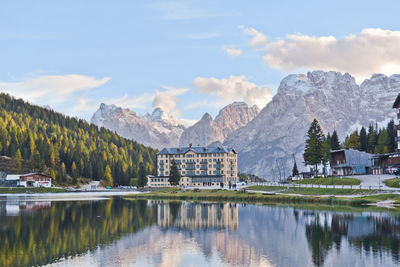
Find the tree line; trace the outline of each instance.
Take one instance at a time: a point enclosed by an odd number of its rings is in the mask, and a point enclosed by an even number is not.
[[[388,153],[395,152],[397,144],[396,139],[396,128],[395,124],[393,120],[390,120],[386,127],[382,127],[380,128],[376,125],[369,125],[368,130],[363,126],[360,131],[356,130],[346,137],[342,145],[343,148],[351,149],[355,149],[360,151],[364,151],[369,153],[378,154]]]
[[[396,127],[393,120],[389,121],[386,127],[379,128],[377,125],[369,125],[368,130],[363,126],[360,131],[356,130],[346,137],[344,141],[341,144],[336,130],[333,131],[332,135],[329,133],[325,136],[317,120],[314,119],[307,133],[307,138],[305,144],[305,149],[303,154],[304,164],[314,166],[314,170],[318,170],[318,165],[322,164],[325,168],[330,158],[330,154],[331,150],[348,149],[353,149],[370,153],[377,154],[395,152],[397,143],[396,140]],[[296,162],[293,167],[292,174],[294,177],[298,172]]]
[[[85,120],[69,117],[55,111],[30,104],[20,99],[16,99],[6,94],[0,94],[0,155],[5,155],[13,158],[19,170],[24,166],[28,165],[31,170],[43,172],[51,176],[56,184],[75,183],[82,177],[103,181],[106,185],[129,185],[131,178],[135,178],[139,175],[155,173],[156,150],[142,145],[134,141],[126,139],[103,127],[99,129],[96,125],[87,123]]]

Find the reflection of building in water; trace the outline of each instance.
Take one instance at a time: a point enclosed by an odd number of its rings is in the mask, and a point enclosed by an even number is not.
[[[217,232],[212,237],[212,242],[213,250],[216,250],[227,265],[232,266],[272,266],[268,259],[253,246],[249,245],[246,241],[240,239],[235,236],[227,234],[222,232]]]
[[[158,204],[157,215],[157,220],[158,226],[163,227],[176,226],[174,227],[185,228],[192,230],[199,228],[225,228],[234,230],[238,228],[238,208],[237,204],[229,203],[218,204],[204,203],[200,204],[196,203],[182,202],[162,202]]]
[[[18,201],[6,201],[8,202],[3,202],[6,217],[7,216],[16,216],[20,214],[20,213],[25,214],[31,214],[36,211],[47,209],[51,208],[51,202],[49,201],[29,201],[27,202],[23,201],[24,202]],[[0,207],[0,211],[2,210]]]

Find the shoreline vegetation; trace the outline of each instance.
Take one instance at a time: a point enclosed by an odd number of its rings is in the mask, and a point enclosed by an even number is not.
[[[3,194],[21,194],[25,193],[29,194],[44,193],[61,193],[68,192],[68,190],[64,188],[55,188],[37,187],[0,187],[0,196]]]
[[[304,179],[293,182],[296,184],[305,184],[324,185],[360,185],[361,181],[358,179],[354,178],[342,177],[344,178],[336,177],[329,177],[325,178],[316,178]]]
[[[143,194],[125,196],[125,198],[140,199],[180,200],[203,201],[227,201],[253,203],[278,204],[322,204],[343,206],[366,207],[378,204],[383,201],[390,201],[390,207],[397,207],[400,203],[400,194],[385,194],[383,191],[380,195],[377,190],[340,189],[300,188],[303,189],[328,190],[329,194],[323,195],[321,191],[315,191],[314,194],[304,194],[288,192],[277,193],[283,188],[279,187],[264,189],[266,188],[258,188],[258,190],[250,191],[241,190],[237,191],[232,190],[206,189],[183,190],[179,188],[165,188]],[[334,191],[335,196],[331,195]],[[260,192],[253,192],[255,191],[262,191]],[[348,195],[355,195],[350,197]]]

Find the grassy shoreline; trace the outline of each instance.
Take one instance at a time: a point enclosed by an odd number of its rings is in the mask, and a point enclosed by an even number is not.
[[[400,204],[400,195],[394,194],[366,195],[352,198],[317,195],[303,195],[267,194],[251,192],[245,192],[222,190],[181,191],[178,187],[175,190],[170,188],[164,192],[163,190],[148,192],[150,193],[125,196],[125,198],[132,199],[148,199],[171,200],[209,201],[224,202],[228,201],[240,203],[290,204],[320,204],[329,205],[348,206],[364,208],[370,207],[369,205],[385,200],[390,199],[394,200],[394,204]]]
[[[247,190],[262,191],[275,191],[281,193],[297,194],[306,195],[317,195],[321,196],[328,195],[362,195],[379,193],[379,190],[358,189],[340,188],[332,188],[316,187],[312,188],[308,187],[294,187],[292,186],[288,188],[287,187],[271,186],[258,185],[256,186],[251,186],[246,188]]]
[[[271,195],[260,193],[254,193],[248,192],[242,193],[238,191],[218,190],[201,190],[197,192],[189,191],[180,191],[154,191],[149,193],[126,196],[126,198],[145,199],[160,199],[181,200],[204,201],[229,201],[238,202],[261,203],[322,203],[332,205],[342,205],[359,206],[370,203],[368,200],[360,199],[349,199],[333,197],[313,196],[308,196],[276,195]]]
[[[68,192],[68,190],[67,189],[59,188],[55,188],[35,187],[28,187],[30,188],[22,187],[1,187],[0,190],[0,194],[11,194],[30,193],[34,194],[37,193],[55,193]]]

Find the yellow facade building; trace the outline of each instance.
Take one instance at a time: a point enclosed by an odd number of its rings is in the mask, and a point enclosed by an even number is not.
[[[147,185],[150,187],[170,187],[169,178],[172,163],[174,160],[182,177],[179,185],[186,186],[218,186],[222,183],[226,185],[232,184],[238,182],[238,169],[237,154],[234,149],[222,147],[190,147],[176,148],[165,148],[157,153],[157,176],[149,176]]]

